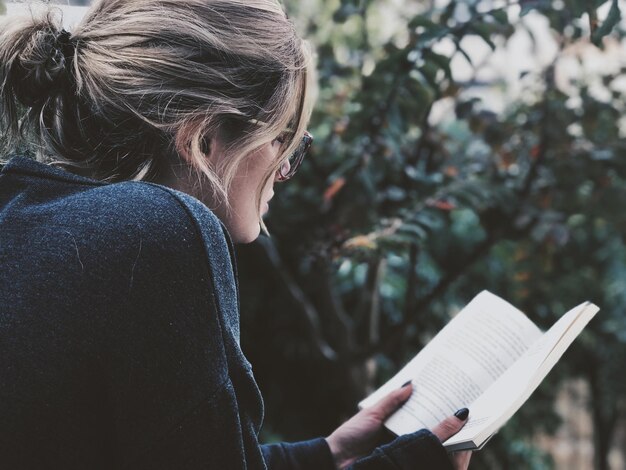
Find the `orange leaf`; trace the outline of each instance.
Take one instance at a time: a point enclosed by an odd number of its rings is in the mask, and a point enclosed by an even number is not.
[[[515,281],[520,282],[524,282],[530,280],[531,276],[530,272],[519,272],[514,275],[514,277]]]
[[[430,199],[425,202],[428,206],[436,208],[443,211],[450,211],[456,209],[456,205],[450,202],[442,200],[436,200]]]
[[[459,175],[459,171],[457,167],[450,165],[452,166],[447,166],[444,170],[444,174],[449,177],[454,178],[458,176]]]
[[[350,239],[345,242],[343,246],[346,249],[353,249],[362,248],[371,249],[375,249],[377,245],[371,238],[367,236],[361,235],[362,236],[357,236]]]
[[[341,119],[335,123],[333,130],[336,134],[340,135],[344,134],[348,127],[349,121],[349,119]]]
[[[531,148],[530,154],[533,159],[537,159],[540,155],[541,151],[541,147],[538,145],[536,145]]]
[[[325,203],[330,203],[338,193],[343,187],[346,183],[346,179],[344,177],[340,177],[332,182],[329,186],[325,191],[323,196]]]

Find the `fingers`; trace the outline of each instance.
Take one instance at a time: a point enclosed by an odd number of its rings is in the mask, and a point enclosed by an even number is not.
[[[472,451],[462,451],[460,452],[455,452],[451,455],[451,459],[453,466],[454,470],[467,470],[469,466],[470,459],[472,455]]]
[[[439,439],[442,442],[444,442],[458,432],[465,424],[469,415],[469,410],[466,408],[462,408],[456,412],[454,416],[450,416],[436,426],[432,431]]]
[[[412,391],[412,386],[410,380],[400,388],[390,393],[381,399],[374,405],[370,408],[370,412],[374,413],[383,421],[401,407],[408,399],[411,395]]]

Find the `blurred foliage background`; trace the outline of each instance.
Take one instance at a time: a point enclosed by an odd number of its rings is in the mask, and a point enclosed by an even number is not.
[[[290,0],[285,7],[318,51],[320,95],[310,130],[316,137],[312,153],[295,179],[279,187],[267,222],[272,236],[239,250],[242,300],[243,346],[252,363],[266,401],[265,440],[297,439],[326,434],[356,411],[356,403],[397,371],[470,299],[485,288],[512,302],[544,329],[571,307],[588,299],[602,307],[600,312],[525,406],[473,460],[474,469],[541,469],[555,466],[550,454],[536,444],[536,436],[555,434],[563,418],[555,412],[555,399],[562,385],[575,378],[585,381],[589,395],[585,403],[592,417],[595,469],[610,469],[609,450],[621,447],[615,434],[624,419],[626,377],[622,371],[626,356],[626,214],[622,206],[626,193],[625,92],[624,29],[618,2],[576,0],[494,1]],[[499,57],[501,75],[485,73],[492,58]],[[547,35],[539,36],[535,24],[543,25]],[[525,37],[529,49],[514,48]]]

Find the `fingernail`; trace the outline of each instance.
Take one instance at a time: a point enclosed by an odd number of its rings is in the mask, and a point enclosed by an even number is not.
[[[458,418],[459,420],[464,421],[468,418],[469,414],[469,409],[467,408],[460,408],[455,414],[454,412],[454,416]]]
[[[412,382],[412,380],[409,380],[403,384],[400,388],[403,388],[411,384]]]

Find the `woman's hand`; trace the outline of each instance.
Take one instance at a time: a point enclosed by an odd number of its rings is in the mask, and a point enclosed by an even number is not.
[[[399,389],[392,392],[371,407],[362,410],[339,427],[326,439],[337,467],[341,469],[346,468],[357,460],[370,454],[383,440],[385,433],[383,424],[385,420],[405,403],[411,395],[413,386],[409,383]],[[431,431],[443,442],[460,430],[465,423],[466,417],[462,420],[454,416],[445,420]],[[471,452],[460,452],[450,455],[455,470],[467,470]]]
[[[450,416],[436,426],[432,431],[433,434],[438,437],[441,442],[444,442],[458,432],[463,426],[467,420],[470,411],[466,408],[457,411],[454,416]],[[455,470],[464,470],[468,469],[469,463],[471,456],[471,451],[463,451],[450,454],[451,461]]]
[[[342,469],[348,466],[360,458],[370,454],[376,446],[380,444],[384,435],[383,422],[406,402],[411,395],[412,387],[410,383],[387,395],[371,407],[363,409],[339,427],[326,439],[337,467]]]

